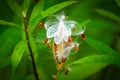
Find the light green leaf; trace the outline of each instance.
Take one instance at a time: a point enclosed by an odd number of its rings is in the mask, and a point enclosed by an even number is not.
[[[88,77],[98,72],[102,69],[106,67],[108,64],[102,63],[91,63],[89,64],[85,64],[77,65],[73,65],[69,67],[70,71],[69,70],[68,75],[65,75],[65,70],[62,70],[61,74],[58,76],[57,80],[83,80]]]
[[[10,63],[11,65],[11,56],[8,56],[8,57],[0,59],[0,69],[9,65]]]
[[[120,0],[116,0],[117,3],[120,8]]]
[[[106,55],[93,55],[91,56],[90,56],[80,59],[69,64],[66,66],[79,65],[77,64],[82,64],[85,63],[83,64],[92,63],[105,63],[119,65],[120,67],[120,59],[118,57]]]
[[[18,4],[15,0],[7,0],[7,2],[10,8],[22,19],[22,12],[19,5]]]
[[[86,36],[86,42],[89,44],[99,52],[102,54],[108,54],[106,55],[116,56],[120,57],[120,54],[115,51],[111,48],[105,44],[92,38],[88,36]]]
[[[92,20],[87,19],[89,20],[86,20],[82,22],[78,25],[83,26],[84,26],[90,22]]]
[[[23,54],[25,51],[27,47],[27,41],[20,41],[16,46],[14,49],[12,56],[12,71],[14,72],[19,64],[22,58]]]
[[[118,22],[119,24],[120,22],[120,17],[113,13],[103,9],[96,9],[95,11],[101,15],[105,16]]]
[[[60,75],[57,80],[61,80],[63,76],[65,80],[66,79],[71,79],[69,78],[76,79],[83,79],[97,72],[101,69],[108,65],[109,64],[114,64],[120,66],[120,59],[118,57],[106,55],[91,55],[93,56],[88,56],[81,59],[75,61],[69,64],[65,67],[65,69],[68,68],[72,69],[71,70],[67,76],[65,75],[65,71],[64,69]],[[98,67],[98,64],[102,64],[100,65]],[[80,75],[82,76],[78,76],[78,74]]]
[[[10,26],[19,27],[19,25],[11,22],[3,21],[5,20],[0,20],[0,25],[6,25]]]
[[[35,16],[35,18],[31,19],[30,19],[29,24],[30,28],[29,26],[30,30],[29,28],[31,34],[31,32],[33,32],[39,20],[40,20],[58,11],[67,6],[77,2],[78,1],[68,1],[61,3],[53,6],[46,10]]]
[[[43,11],[43,7],[44,7],[45,0],[40,0],[33,9],[30,19],[30,22],[32,20]]]
[[[24,0],[23,4],[23,8],[25,12],[26,14],[28,10],[31,2],[31,0]]]

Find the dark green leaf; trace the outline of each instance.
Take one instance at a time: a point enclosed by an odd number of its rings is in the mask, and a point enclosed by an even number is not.
[[[19,5],[18,4],[15,0],[7,0],[7,2],[10,8],[21,18],[22,18],[22,12]]]
[[[19,25],[11,22],[3,21],[5,20],[0,20],[0,24],[2,25],[6,25],[10,26],[19,27]]]
[[[22,58],[23,54],[27,47],[27,41],[20,41],[16,46],[14,49],[12,56],[12,70],[15,71],[20,62]]]
[[[86,42],[89,44],[99,52],[102,54],[108,54],[106,55],[116,56],[120,57],[120,54],[115,51],[105,44],[92,38],[88,36],[86,38]]]
[[[12,50],[17,43],[18,42],[19,42],[21,34],[19,33],[22,32],[18,29],[13,27],[11,28],[10,28],[3,32],[0,36],[0,46],[1,44],[0,51],[0,58],[4,57],[10,54],[11,54]]]
[[[34,74],[32,74],[28,76],[25,80],[36,80]]]
[[[9,65],[10,63],[11,65],[11,56],[8,57],[0,59],[0,69],[4,67]]]
[[[35,18],[31,19],[30,20],[29,24],[30,28],[29,26],[30,30],[30,33],[33,32],[33,31],[35,28],[39,20],[40,20],[58,11],[67,6],[77,2],[78,1],[67,1],[62,3],[61,3],[53,6],[46,10],[42,12],[39,13],[41,14],[36,15]]]
[[[34,35],[36,43],[44,43],[44,41],[46,38],[46,30],[43,28],[39,28],[35,31]]]
[[[100,14],[114,20],[118,22],[119,24],[120,22],[120,17],[113,13],[103,9],[96,9],[95,11]]]
[[[116,0],[117,3],[120,8],[120,0]]]

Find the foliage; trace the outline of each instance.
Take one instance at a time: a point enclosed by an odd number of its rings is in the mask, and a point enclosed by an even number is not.
[[[96,9],[96,5],[104,3],[104,0],[97,0],[99,1],[92,0],[91,2],[87,0],[76,1],[74,0],[62,0],[58,1],[54,0],[48,1],[50,0],[7,0],[6,2],[4,1],[0,1],[1,8],[0,9],[1,10],[2,10],[2,5],[4,10],[4,6],[7,6],[6,11],[1,11],[0,20],[0,46],[1,44],[0,51],[0,79],[5,80],[22,80],[20,79],[29,80],[36,80],[36,76],[34,71],[36,70],[39,78],[42,80],[52,80],[52,76],[56,74],[57,74],[57,76],[56,80],[81,80],[85,79],[85,80],[89,79],[94,80],[105,80],[105,77],[100,78],[100,76],[105,73],[100,72],[102,69],[110,65],[114,65],[116,70],[116,66],[119,68],[120,66],[120,56],[119,52],[120,42],[119,44],[120,38],[120,33],[119,27],[120,23],[120,19],[119,15],[117,15],[120,11],[115,11],[110,9],[110,8],[115,7],[115,10],[117,10],[120,5],[120,0],[116,0],[115,4],[114,1],[115,0],[111,0],[111,4],[108,5],[111,7],[107,10],[105,5],[104,9],[101,5],[99,5],[100,9],[98,8]],[[38,25],[41,22],[45,22],[45,19],[49,16],[56,13],[60,13],[63,11],[67,14],[69,19],[72,19],[77,21],[79,26],[87,26],[85,34],[87,34],[86,38],[85,40],[81,40],[79,35],[76,39],[73,35],[73,39],[80,42],[82,41],[82,44],[80,44],[80,49],[78,52],[73,51],[65,64],[63,68],[59,73],[56,68],[56,64],[53,55],[52,49],[47,46],[48,45],[43,44],[44,41],[46,37],[46,30]],[[118,69],[117,74],[116,72],[116,78],[110,76],[114,74],[115,73],[107,74],[106,75],[110,80],[112,79],[119,80],[120,78],[119,76],[117,76],[120,72],[120,70]],[[67,75],[64,73],[66,73],[66,69],[70,69]],[[5,77],[1,74],[5,71]],[[11,14],[6,13],[7,9],[10,13]],[[14,76],[10,74],[14,72]],[[3,6],[1,3],[5,3]],[[78,30],[81,27],[77,27]],[[117,5],[117,9],[115,6],[114,5]],[[50,5],[46,4],[48,3],[52,5]],[[10,70],[10,73],[8,71],[6,70]],[[9,16],[6,15],[10,15],[10,19]],[[112,6],[109,5],[113,4]],[[95,17],[92,16],[95,15]]]

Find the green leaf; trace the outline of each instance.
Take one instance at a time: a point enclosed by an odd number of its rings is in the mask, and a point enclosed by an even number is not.
[[[120,17],[113,13],[103,9],[96,9],[95,11],[101,15],[105,16],[118,22],[119,24],[120,22]]]
[[[90,22],[92,20],[87,19],[89,20],[86,20],[82,22],[78,25],[83,26],[84,26]]]
[[[40,0],[33,9],[30,19],[30,21],[34,19],[36,16],[37,15],[39,15],[43,10],[44,5],[45,1],[46,0]]]
[[[46,30],[43,28],[39,28],[35,31],[34,36],[36,43],[44,43],[44,41],[46,38]]]
[[[28,10],[31,2],[31,0],[24,0],[23,4],[23,8],[25,12],[26,14]]]
[[[18,4],[15,0],[7,0],[7,2],[10,8],[22,19],[22,12],[19,5]]]
[[[64,79],[62,78],[63,76],[65,80],[66,79],[71,79],[69,78],[75,79],[79,79],[77,78],[82,79],[83,79],[97,72],[101,69],[105,67],[106,65],[110,64],[114,64],[120,66],[120,59],[118,57],[106,55],[91,55],[93,56],[88,56],[81,59],[75,61],[69,64],[65,67],[65,69],[68,68],[72,69],[71,70],[67,76],[65,74],[65,70],[63,70],[57,80],[59,80]],[[102,64],[100,65],[98,67],[98,64]],[[78,76],[78,74],[80,75],[82,76]]]
[[[11,56],[9,56],[5,58],[1,58],[0,61],[0,69],[9,65],[10,63],[11,65]]]
[[[19,25],[11,22],[3,21],[5,20],[0,20],[0,25],[6,25],[10,26],[19,27]]]
[[[117,3],[120,8],[120,0],[116,0]]]
[[[35,18],[31,19],[30,19],[29,24],[30,28],[29,26],[30,30],[29,28],[31,34],[31,32],[33,32],[39,20],[40,20],[58,11],[67,6],[77,2],[78,1],[68,1],[61,3],[53,6],[46,10],[35,16]]]
[[[80,59],[69,64],[66,66],[79,65],[77,64],[82,64],[85,63],[83,64],[94,63],[105,63],[119,65],[120,67],[120,59],[118,57],[106,55],[93,55],[91,56],[90,56]]]
[[[102,54],[108,54],[106,55],[116,56],[120,57],[120,54],[115,51],[111,48],[105,44],[92,38],[88,36],[86,36],[86,42],[89,44],[99,52]]]
[[[32,51],[36,57],[37,53],[38,55],[37,50],[37,49],[35,41],[33,37],[31,36],[33,35],[29,35],[30,37],[30,43],[32,50]],[[35,59],[36,59],[36,58],[35,57]]]
[[[14,49],[12,56],[12,71],[14,72],[19,64],[22,58],[23,54],[25,51],[27,47],[27,41],[20,41],[16,46]]]
[[[21,30],[20,30],[16,28],[12,27],[8,29],[3,32],[0,36],[0,46],[1,44],[0,51],[0,58],[7,57],[5,56],[10,55],[12,51],[16,44],[20,41],[21,35]]]
[[[76,65],[69,66],[71,67],[68,68],[72,69],[68,72],[68,75],[65,75],[65,70],[62,70],[62,71],[58,77],[57,80],[83,80],[88,77],[89,77],[94,74],[99,72],[99,71],[104,68],[109,64],[101,63],[92,63],[88,64]]]
[[[32,74],[28,76],[25,80],[36,80],[34,74]]]
[[[108,64],[114,64],[120,66],[120,61],[119,57],[115,56],[105,55],[91,55],[93,56],[88,56],[81,59],[79,59],[65,66],[65,69],[69,67],[70,68],[71,68],[70,74],[71,74],[71,76],[69,75],[68,77],[64,77],[66,78],[73,76],[72,77],[74,78],[72,79],[77,79],[78,76],[79,79],[82,79],[86,77],[87,75],[87,77],[95,73],[104,67]],[[65,74],[65,71],[61,71],[63,72],[61,73],[59,79],[57,80],[59,80],[64,76],[65,76],[64,72]],[[102,64],[104,65],[100,67],[100,65],[98,69],[95,69],[94,68],[96,68],[96,64]],[[86,70],[86,66],[83,65],[85,65],[87,64],[87,68],[88,66],[90,70],[85,71],[84,70],[85,69]],[[78,75],[75,73],[77,73],[81,74],[81,75],[82,77],[79,76],[79,78]],[[93,69],[92,68],[88,65],[92,65],[93,67]],[[94,70],[91,72],[89,71]],[[83,66],[85,67],[83,68],[82,66]],[[82,70],[80,69],[84,69]],[[82,74],[80,73],[84,73]]]

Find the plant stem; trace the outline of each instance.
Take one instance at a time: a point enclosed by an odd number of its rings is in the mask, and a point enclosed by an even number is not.
[[[30,45],[30,40],[28,30],[26,22],[26,17],[23,17],[24,21],[25,35],[26,33],[26,40],[28,41],[27,46],[28,44],[28,48],[30,52],[30,54],[32,61],[32,65],[34,73],[36,80],[40,80],[39,79],[36,67],[35,62],[35,60],[33,54],[32,49]]]

